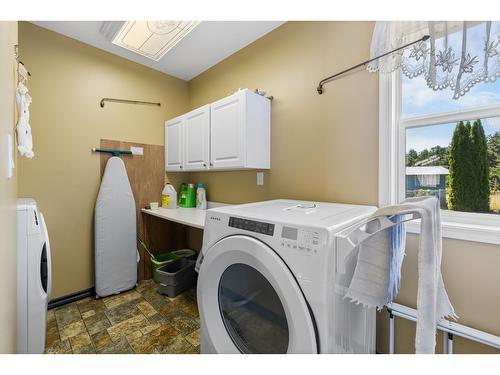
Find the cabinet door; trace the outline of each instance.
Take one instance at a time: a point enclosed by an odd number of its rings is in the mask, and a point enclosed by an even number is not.
[[[209,150],[210,142],[209,138],[210,126],[210,105],[205,105],[184,115],[184,170],[206,170],[209,165]]]
[[[168,121],[165,124],[165,161],[166,171],[183,171],[183,130],[184,116],[181,116]]]
[[[245,162],[244,141],[244,119],[245,108],[244,96],[238,92],[234,94],[211,104],[211,134],[210,138],[211,150],[211,167],[216,168],[229,169],[233,168],[244,167]]]

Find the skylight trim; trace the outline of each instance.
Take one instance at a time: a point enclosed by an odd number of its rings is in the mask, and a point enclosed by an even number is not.
[[[148,22],[146,21],[126,21],[111,41],[116,45],[155,61],[159,61],[167,53],[200,24],[200,21],[179,21],[179,24],[186,23],[181,27],[177,26],[171,33],[161,34],[157,34],[153,32],[148,28],[148,32],[145,33],[138,28],[142,26],[139,22]],[[165,39],[164,43],[158,50],[153,53],[146,50],[145,45],[153,38]],[[136,46],[128,44],[123,40],[133,32],[143,33],[145,35],[139,35],[140,44],[136,45]]]

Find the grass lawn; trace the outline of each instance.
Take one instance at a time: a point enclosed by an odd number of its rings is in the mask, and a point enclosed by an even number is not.
[[[500,214],[500,192],[495,192],[497,193],[492,193],[490,196],[490,210],[495,213]]]
[[[500,214],[500,191],[496,191],[498,192],[492,192],[490,195],[490,209],[491,213],[498,214]],[[448,194],[446,194],[446,199],[448,202]]]

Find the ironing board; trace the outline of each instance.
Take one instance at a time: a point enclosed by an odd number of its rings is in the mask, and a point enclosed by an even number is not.
[[[111,157],[107,162],[96,202],[95,212],[95,288],[98,298],[114,294],[133,288],[137,282],[137,258],[136,235],[136,209],[133,194],[123,161],[118,157]]]

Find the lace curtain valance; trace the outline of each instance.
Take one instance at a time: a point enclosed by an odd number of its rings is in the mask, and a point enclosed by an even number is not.
[[[453,98],[457,99],[464,95],[476,84],[480,82],[494,82],[500,75],[500,22],[454,22],[426,22],[376,22],[371,45],[371,58],[381,55],[389,51],[421,38],[425,35],[431,35],[427,41],[422,41],[411,46],[374,61],[367,65],[369,71],[391,72],[401,67],[402,73],[409,78],[423,75],[429,87],[434,90],[443,90],[448,89],[453,92]]]

